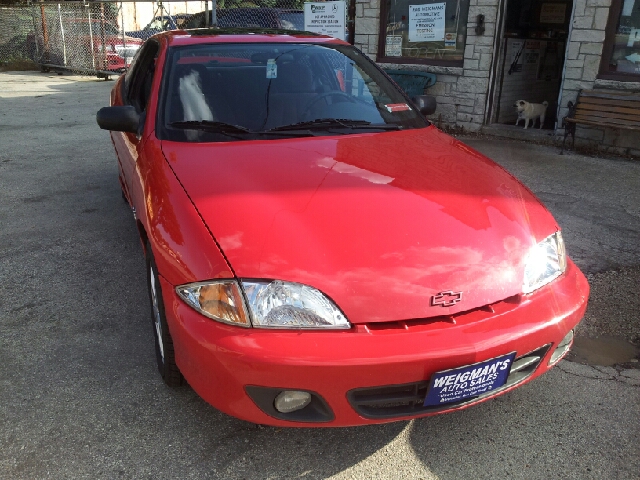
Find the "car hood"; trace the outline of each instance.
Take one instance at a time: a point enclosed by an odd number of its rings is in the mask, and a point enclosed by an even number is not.
[[[558,229],[554,220],[533,194],[493,161],[432,127],[396,132],[277,140],[199,144],[162,141],[165,157],[218,242],[237,277],[279,279],[312,285],[330,296],[353,323],[391,321],[433,317],[481,307],[522,292],[525,253],[533,245]],[[433,305],[432,296],[448,291],[461,294],[461,301],[449,306]]]

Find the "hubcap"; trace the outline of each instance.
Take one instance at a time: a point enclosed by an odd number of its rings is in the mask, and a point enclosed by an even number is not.
[[[153,267],[150,266],[150,287],[155,330],[162,361],[164,364],[164,349],[162,331],[162,327],[160,313],[158,303],[158,298],[156,288],[156,278],[155,273]]]

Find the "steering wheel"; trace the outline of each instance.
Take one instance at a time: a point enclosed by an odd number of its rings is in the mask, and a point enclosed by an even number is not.
[[[328,92],[322,93],[315,97],[310,100],[306,105],[303,110],[301,117],[303,119],[307,118],[313,106],[321,100],[330,97],[337,97],[346,98],[348,102],[357,103],[357,100],[353,97],[341,91],[330,91]]]

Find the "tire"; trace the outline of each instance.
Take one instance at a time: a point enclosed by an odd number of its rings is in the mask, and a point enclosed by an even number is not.
[[[159,372],[162,378],[167,385],[171,387],[177,387],[183,384],[184,379],[175,361],[175,356],[173,344],[166,319],[164,304],[162,298],[162,293],[156,264],[151,251],[150,245],[147,242],[146,249],[147,282],[151,307],[151,318],[155,341],[156,360]]]

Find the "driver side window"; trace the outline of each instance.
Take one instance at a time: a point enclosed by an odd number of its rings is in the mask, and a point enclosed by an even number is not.
[[[135,65],[135,71],[132,72],[132,80],[127,95],[128,102],[135,107],[139,112],[143,112],[146,108],[150,96],[155,70],[155,65],[159,50],[159,46],[155,41],[150,41],[145,44]]]

